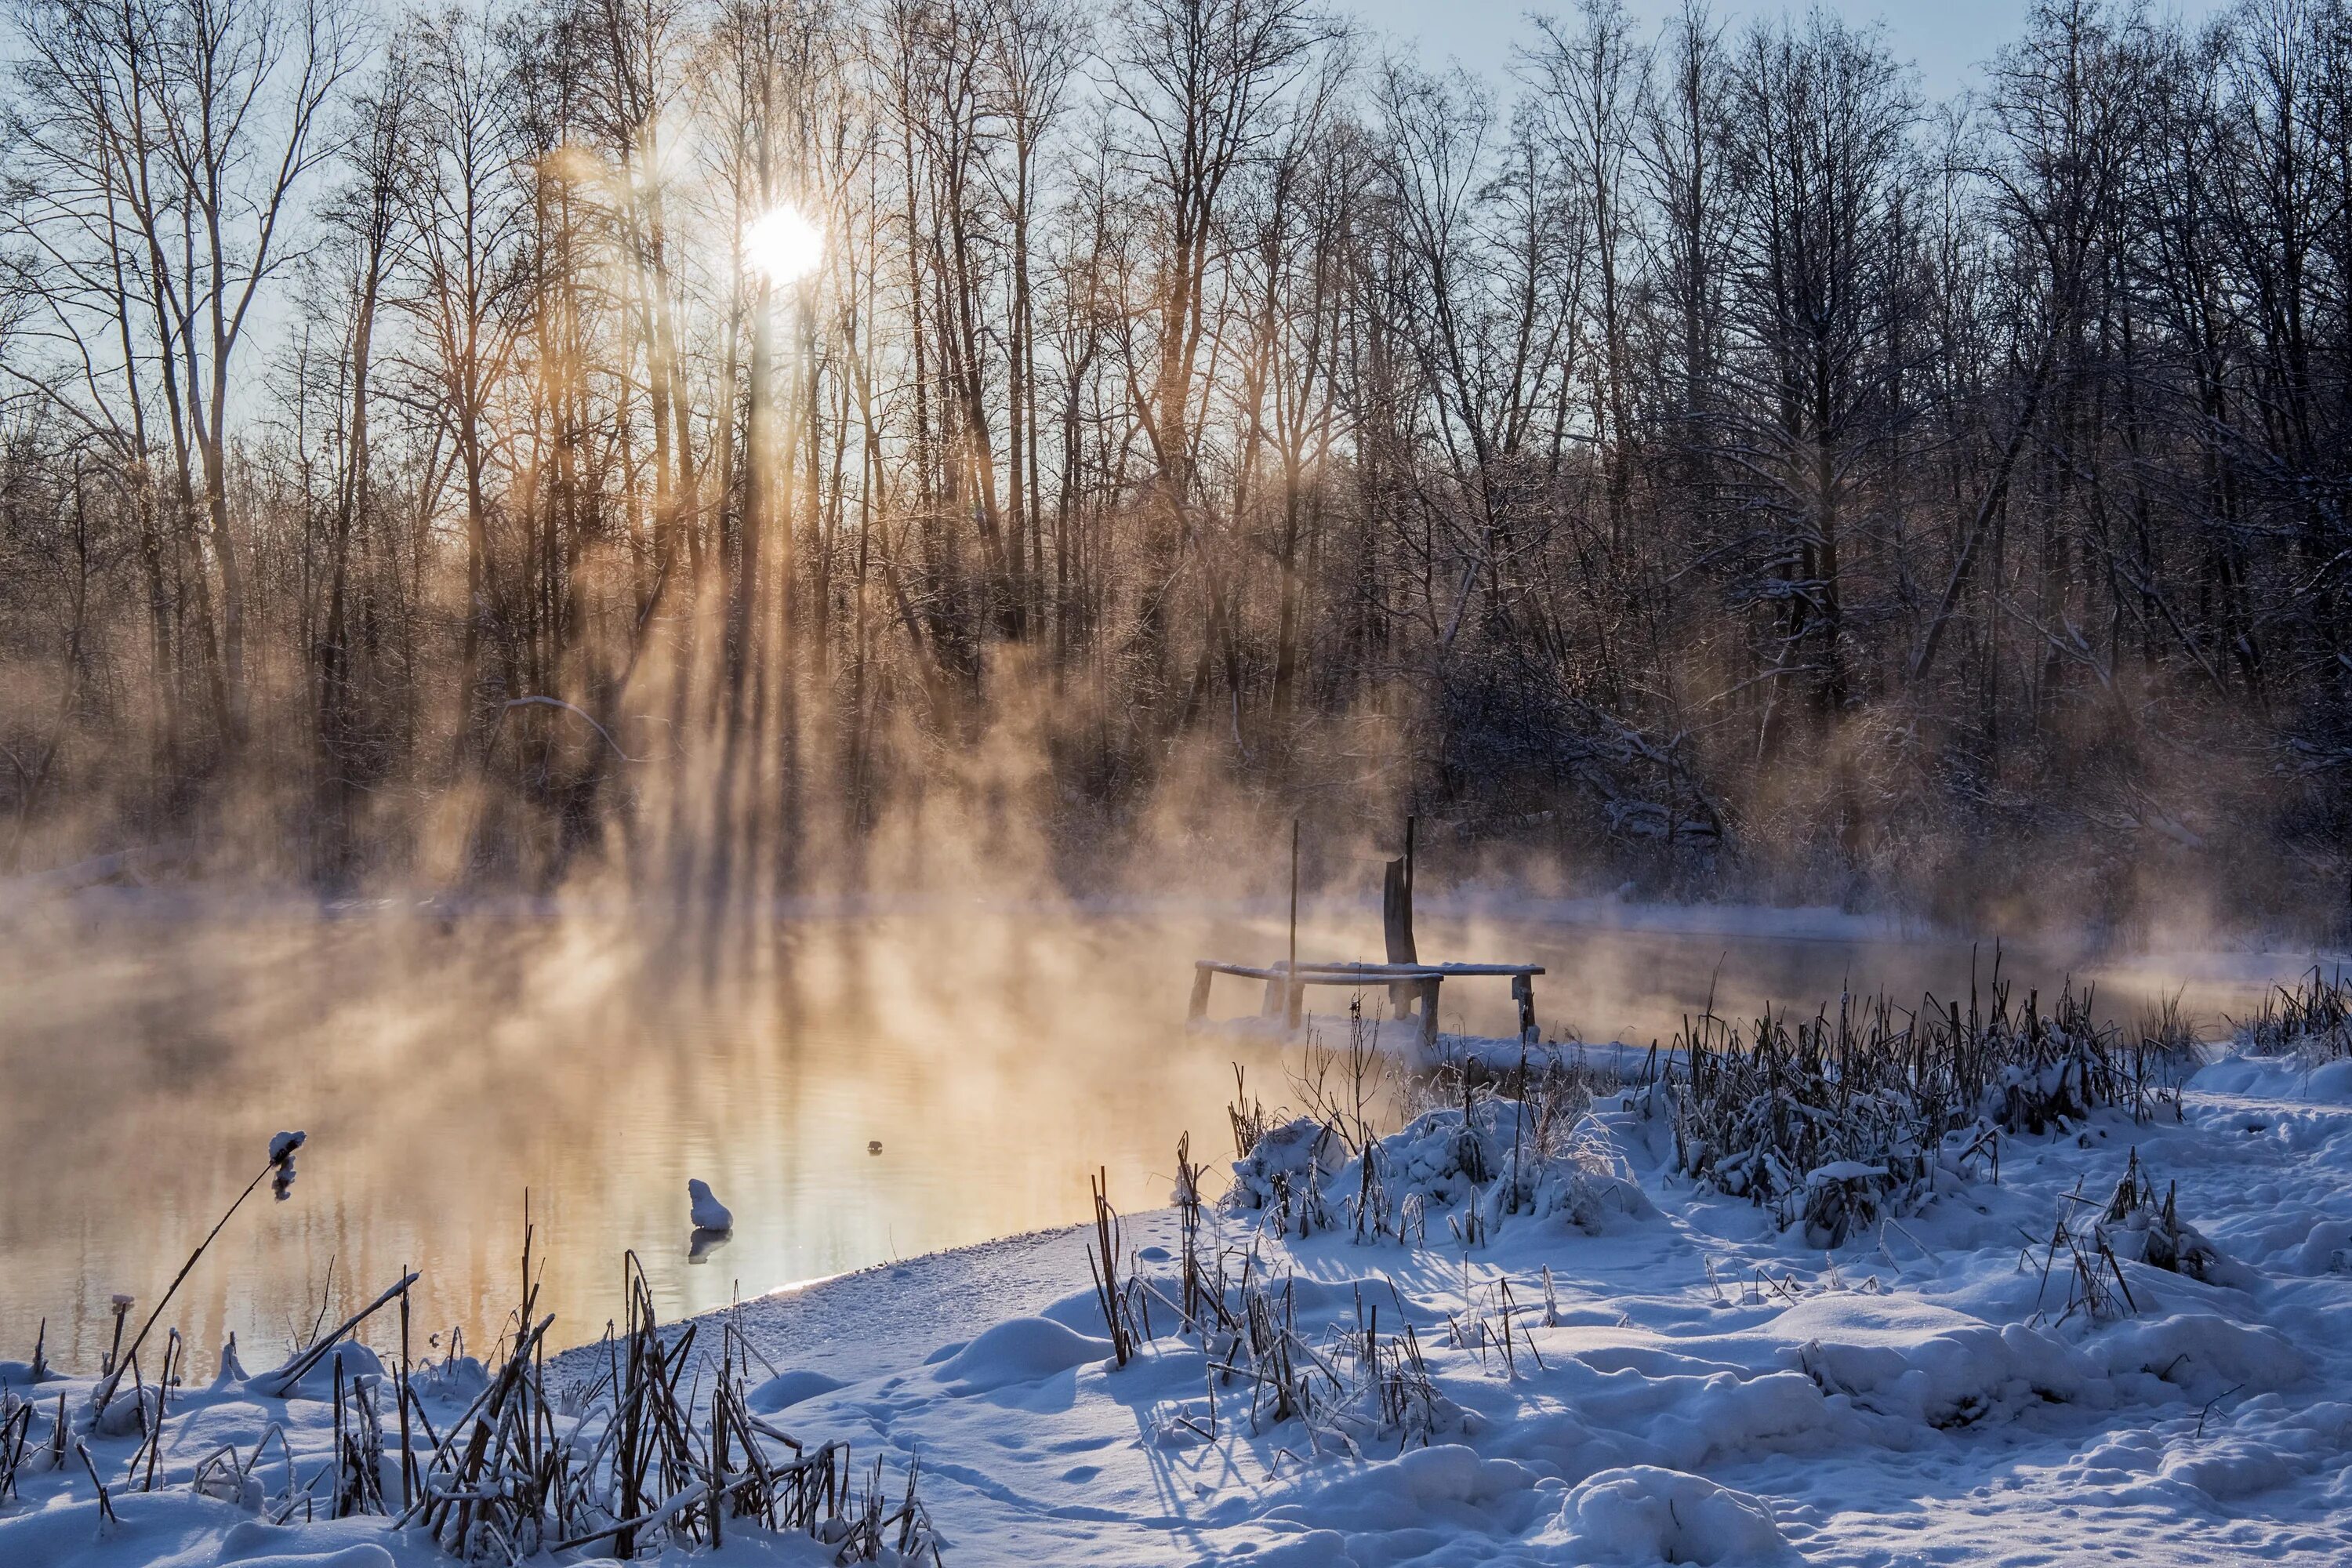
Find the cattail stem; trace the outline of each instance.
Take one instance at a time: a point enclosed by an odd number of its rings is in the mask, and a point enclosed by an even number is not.
[[[231,1217],[257,1187],[279,1169],[283,1162],[274,1157],[238,1195],[186,1260],[141,1326],[123,1359],[118,1362],[90,1396],[93,1413],[102,1413],[116,1391],[125,1363],[136,1354],[149,1331],[192,1269]]]

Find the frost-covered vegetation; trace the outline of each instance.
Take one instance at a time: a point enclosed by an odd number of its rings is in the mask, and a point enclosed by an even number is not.
[[[1900,1012],[1882,997],[1859,1005],[1850,997],[1810,1020],[1764,1014],[1748,1032],[1709,1017],[1679,1039],[1658,1086],[1671,1106],[1678,1169],[1727,1193],[1772,1205],[1783,1224],[1801,1215],[1809,1239],[1833,1247],[1885,1213],[1933,1194],[1938,1180],[1965,1181],[1979,1169],[1997,1174],[2000,1135],[2076,1130],[2101,1110],[2119,1110],[2136,1121],[2179,1117],[2179,1087],[2197,1060],[2177,1027],[2159,1018],[2134,1032],[2095,1021],[2089,998],[2064,989],[2045,1012],[2034,993],[2018,1008],[1996,968],[1988,1006],[1981,1008],[1972,985],[1967,1007],[1926,997],[1916,1011]]]
[[[2129,1027],[2094,1022],[2088,998],[2015,999],[1992,984],[1979,1006],[1856,1005],[1737,1031],[1707,1019],[1653,1052],[1516,1045],[1513,1062],[1402,1076],[1353,1017],[1297,1053],[1276,1107],[1236,1079],[1230,1184],[1186,1140],[1167,1211],[1120,1216],[1097,1184],[1094,1224],[853,1275],[678,1325],[657,1325],[639,1274],[625,1322],[560,1355],[527,1288],[485,1360],[451,1340],[412,1347],[400,1288],[257,1377],[231,1356],[202,1388],[175,1344],[153,1363],[130,1304],[114,1365],[84,1374],[0,1363],[0,1560],[115,1568],[156,1558],[399,1563],[656,1556],[674,1562],[1227,1563],[1836,1563],[1956,1557],[1977,1563],[2202,1561],[2192,1542],[2217,1532],[2236,1555],[2333,1563],[2352,1536],[2352,1084],[2330,1086],[2332,1003],[2307,984],[2214,1048],[2165,1011]]]
[[[2273,987],[2256,1011],[2238,1026],[2238,1038],[2249,1053],[2267,1057],[2292,1058],[2312,1068],[2352,1057],[2352,979],[2340,970],[2326,973],[2315,967],[2305,979],[2292,985]]]
[[[940,1540],[918,1490],[919,1463],[859,1469],[848,1443],[795,1436],[776,1412],[806,1384],[779,1374],[729,1322],[660,1326],[643,1271],[626,1259],[627,1320],[553,1376],[547,1366],[552,1315],[538,1311],[535,1233],[526,1212],[517,1303],[488,1359],[467,1353],[461,1329],[414,1344],[408,1273],[362,1310],[324,1333],[325,1314],[278,1368],[248,1375],[232,1338],[208,1386],[195,1387],[177,1330],[144,1368],[140,1349],[189,1268],[184,1268],[127,1345],[121,1332],[132,1299],[117,1296],[115,1341],[95,1378],[50,1367],[38,1342],[29,1363],[0,1363],[0,1555],[13,1562],[61,1561],[68,1551],[76,1481],[87,1479],[99,1560],[137,1565],[159,1551],[140,1528],[156,1494],[194,1502],[198,1520],[227,1514],[276,1531],[228,1530],[223,1552],[324,1521],[366,1521],[409,1555],[498,1563],[587,1552],[629,1559],[645,1547],[722,1549],[730,1532],[807,1542],[809,1562],[939,1563]],[[302,1133],[275,1138],[265,1171],[286,1198]],[[381,1352],[362,1342],[362,1331],[387,1312],[398,1319]],[[9,1527],[10,1504],[43,1495],[50,1506]],[[188,1261],[194,1268],[221,1231],[217,1225]]]

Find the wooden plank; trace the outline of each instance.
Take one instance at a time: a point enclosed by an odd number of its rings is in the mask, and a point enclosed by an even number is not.
[[[1428,979],[1457,979],[1463,976],[1442,970],[1424,969],[1399,974],[1385,973],[1378,971],[1302,971],[1297,982],[1300,986],[1376,988],[1397,983],[1412,985]]]
[[[1433,976],[1437,978],[1530,976],[1548,973],[1541,964],[1451,963],[1400,964],[1365,963],[1309,963],[1299,965],[1300,974],[1313,982],[1313,977],[1336,975],[1356,978],[1414,981]]]
[[[1366,963],[1307,963],[1297,966],[1301,984],[1347,984],[1358,981],[1417,981],[1433,976],[1440,978],[1529,976],[1547,973],[1544,966],[1532,964],[1447,963],[1406,965]],[[1287,973],[1286,965],[1279,961],[1270,966],[1254,966],[1228,961],[1196,959],[1196,970],[1260,980],[1278,980]]]
[[[1243,977],[1264,980],[1277,977],[1281,973],[1281,966],[1255,966],[1224,961],[1201,959],[1196,961],[1196,971],[1203,970]]]
[[[1263,981],[1265,987],[1261,1016],[1281,1016],[1289,1028],[1297,1029],[1302,1018],[1306,988],[1316,985],[1364,987],[1384,984],[1391,992],[1418,1003],[1419,1030],[1423,1049],[1434,1048],[1439,988],[1444,979],[1473,977],[1510,977],[1523,1040],[1535,1038],[1531,977],[1547,973],[1539,964],[1307,963],[1294,966],[1286,960],[1264,967],[1213,959],[1197,959],[1187,1022],[1206,1018],[1213,977],[1220,973]],[[1402,1001],[1395,1010],[1399,1019],[1412,1016]]]
[[[1447,981],[1461,975],[1539,975],[1546,973],[1542,963],[1349,963],[1345,962],[1308,962],[1298,966],[1298,973],[1348,973],[1388,980],[1419,980],[1432,974]],[[1270,963],[1234,963],[1232,959],[1192,959],[1192,969],[1212,969],[1222,975],[1243,975],[1252,981],[1283,973],[1286,966],[1280,958]]]

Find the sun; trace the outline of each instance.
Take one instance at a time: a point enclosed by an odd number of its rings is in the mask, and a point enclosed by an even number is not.
[[[792,204],[779,205],[746,224],[741,237],[746,269],[779,286],[793,283],[814,272],[823,260],[824,237],[820,229]]]

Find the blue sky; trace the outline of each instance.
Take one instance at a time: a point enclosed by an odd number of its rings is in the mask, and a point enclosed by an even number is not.
[[[1895,53],[1916,66],[1921,85],[1932,97],[1944,98],[1980,79],[1980,66],[2000,45],[2021,33],[2031,0],[1972,0],[1969,3],[1912,3],[1886,0],[1824,0],[1824,7],[1858,22],[1883,20]],[[1473,70],[1496,79],[1508,68],[1513,42],[1528,34],[1524,19],[1531,11],[1572,15],[1573,3],[1534,6],[1523,0],[1337,0],[1337,5],[1406,45],[1418,47],[1431,65],[1451,56]],[[1716,16],[1737,26],[1753,17],[1811,8],[1777,0],[1711,0]],[[1630,12],[1652,27],[1680,10],[1680,0],[1625,0]],[[2223,8],[2213,0],[2174,0],[2153,7],[2157,12],[2200,21]]]

